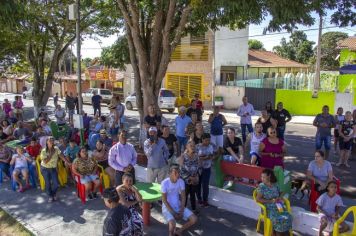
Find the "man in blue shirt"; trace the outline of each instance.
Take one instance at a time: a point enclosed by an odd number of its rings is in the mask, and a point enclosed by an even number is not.
[[[186,129],[189,123],[193,122],[192,121],[190,117],[186,115],[186,108],[183,106],[182,105],[179,109],[179,114],[175,119],[176,132],[176,136],[178,141],[178,147],[177,156],[180,156],[182,147],[184,151],[186,143],[187,145],[188,137],[186,133]]]
[[[99,115],[100,117],[101,115],[101,105],[102,97],[99,95],[98,95],[96,90],[93,91],[92,103],[94,111],[94,115],[95,115],[97,111]]]

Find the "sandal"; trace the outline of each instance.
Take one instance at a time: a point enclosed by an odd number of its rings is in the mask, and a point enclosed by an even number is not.
[[[25,189],[21,187],[22,188],[19,188],[18,192],[22,193],[26,190]]]

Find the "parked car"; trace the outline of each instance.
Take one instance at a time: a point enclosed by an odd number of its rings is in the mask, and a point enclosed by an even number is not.
[[[30,88],[26,91],[23,92],[23,99],[33,99],[33,87]]]
[[[174,103],[175,104],[176,97],[172,91],[167,89],[162,88],[160,91],[158,99],[158,104],[160,108],[161,109],[165,109],[169,111],[167,112],[173,113],[175,109]],[[136,93],[134,93],[125,98],[125,103],[126,109],[131,110],[132,110],[135,108],[137,108],[136,97]]]
[[[107,89],[95,88],[91,88],[86,91],[82,93],[83,103],[92,103],[92,97],[95,90],[99,96],[100,95],[102,98],[102,102],[109,104],[111,102],[113,95],[111,91]]]

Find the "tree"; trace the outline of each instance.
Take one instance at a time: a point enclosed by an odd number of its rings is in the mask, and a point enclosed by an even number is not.
[[[75,39],[75,22],[68,20],[68,5],[75,0],[54,1],[28,0],[23,1],[17,0],[5,0],[0,3],[0,28],[8,34],[14,32],[16,40],[18,40],[23,47],[20,52],[24,54],[32,70],[34,80],[33,84],[34,92],[34,100],[35,114],[37,114],[40,107],[45,106],[50,95],[55,72],[58,71],[59,62],[69,46]],[[113,5],[108,4],[100,1],[80,1],[83,3],[81,7],[81,23],[80,28],[82,35],[96,33],[100,35],[107,33],[113,33],[105,26],[113,26],[117,23],[105,17],[112,9]],[[11,45],[12,38],[8,37],[5,41]],[[119,28],[119,23],[115,25]],[[46,62],[46,57],[50,59]]]
[[[130,62],[130,57],[129,53],[128,42],[126,37],[121,37],[117,39],[117,40],[112,46],[103,48],[100,59],[101,63],[106,66],[111,67],[117,68],[123,70],[125,70],[125,64],[129,64]]]
[[[341,32],[327,32],[322,35],[321,40],[321,69],[324,70],[338,70],[339,66],[339,61],[335,59],[340,52],[340,51],[337,47],[337,42],[348,37],[348,34]]]
[[[233,29],[246,27],[250,23],[259,24],[267,14],[271,15],[271,19],[265,31],[291,30],[298,24],[311,25],[315,22],[311,14],[321,8],[330,9],[338,8],[345,15],[331,16],[334,22],[346,24],[352,21],[353,25],[356,21],[353,17],[345,18],[352,13],[352,0],[343,0],[343,8],[333,1],[323,5],[312,4],[308,1],[296,1],[280,0],[270,1],[264,0],[260,1],[226,0],[171,0],[167,1],[157,0],[153,1],[141,0],[117,0],[118,6],[125,23],[125,31],[128,42],[131,63],[134,72],[137,103],[141,118],[147,109],[148,105],[153,104],[157,107],[157,98],[162,81],[165,75],[171,54],[179,43],[182,36],[188,34],[196,35],[211,30],[216,30],[221,26],[227,26]]]
[[[314,42],[310,41],[307,39],[307,35],[302,31],[295,31],[291,34],[290,39],[288,43],[284,37],[282,38],[279,46],[274,46],[273,51],[282,57],[285,58],[299,62],[304,64],[308,64],[314,53],[313,52],[313,46]]]
[[[265,50],[263,43],[260,41],[255,39],[251,39],[247,41],[249,42],[248,43],[249,49],[261,50]]]

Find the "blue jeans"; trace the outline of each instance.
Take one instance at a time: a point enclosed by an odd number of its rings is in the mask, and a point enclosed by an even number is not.
[[[45,185],[46,191],[49,197],[53,197],[55,196],[58,189],[59,183],[58,178],[58,174],[56,168],[46,168],[42,166],[41,167],[41,173],[45,181]]]
[[[10,170],[9,172],[10,165],[7,163],[0,162],[0,171],[3,171],[10,179],[11,175],[10,177]]]
[[[202,172],[199,178],[199,184],[197,192],[197,197],[199,201],[204,200],[202,201],[206,202],[208,201],[209,191],[209,184],[211,172],[211,168],[204,168],[203,167]],[[201,193],[201,189],[203,193],[202,195]]]
[[[178,151],[177,155],[178,157],[181,153],[182,148],[183,146],[183,150],[184,150],[187,143],[188,142],[188,138],[187,137],[183,137],[177,136],[178,146]]]
[[[322,137],[318,135],[317,134],[315,141],[316,149],[319,150],[321,149],[323,144],[324,144],[325,151],[326,150],[330,150],[331,146],[331,136],[328,136]]]
[[[253,129],[252,124],[241,124],[241,128],[243,143],[247,142],[246,141],[246,128],[247,128],[249,133],[253,133]]]
[[[280,139],[284,140],[284,135],[286,127],[287,126],[281,126],[277,127],[277,135]]]

